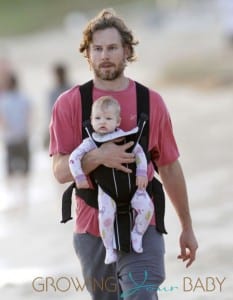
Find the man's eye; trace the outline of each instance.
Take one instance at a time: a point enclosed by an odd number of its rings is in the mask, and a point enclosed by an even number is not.
[[[95,47],[94,50],[97,51],[101,51],[103,49],[100,47]]]

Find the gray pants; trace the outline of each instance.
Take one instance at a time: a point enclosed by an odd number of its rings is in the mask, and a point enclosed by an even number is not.
[[[128,253],[119,252],[117,263],[108,265],[104,264],[105,250],[101,238],[93,236],[89,234],[74,234],[74,247],[81,264],[84,278],[86,286],[92,297],[92,300],[118,300],[122,299],[131,300],[139,300],[143,299],[150,300],[157,300],[158,298],[156,290],[165,279],[164,262],[164,253],[165,253],[163,236],[157,232],[153,226],[150,225],[143,238],[143,253],[139,254],[134,252]]]

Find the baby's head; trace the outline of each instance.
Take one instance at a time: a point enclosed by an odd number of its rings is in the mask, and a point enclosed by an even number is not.
[[[120,114],[120,106],[118,102],[113,97],[109,96],[104,96],[99,98],[95,101],[94,102],[92,106],[91,119],[91,123],[94,130],[96,132],[100,134],[104,134],[112,132],[119,126],[121,121]]]

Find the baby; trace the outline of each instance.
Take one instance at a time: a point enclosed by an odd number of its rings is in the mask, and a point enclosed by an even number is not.
[[[69,163],[70,170],[74,178],[77,188],[80,189],[90,188],[87,178],[82,169],[81,164],[82,157],[88,152],[98,147],[95,142],[106,142],[118,140],[123,138],[126,136],[137,132],[137,128],[127,132],[125,132],[119,128],[121,120],[120,113],[120,105],[112,96],[103,96],[96,100],[92,105],[91,120],[91,124],[94,130],[92,137],[87,138],[70,154]],[[141,146],[137,143],[134,147],[133,152],[135,154],[136,162],[136,183],[137,189],[131,200],[131,207],[136,211],[136,215],[133,228],[131,232],[131,238],[133,250],[138,253],[143,252],[142,243],[143,234],[144,234],[150,223],[154,211],[154,207],[152,201],[146,191],[147,183],[148,185],[147,170],[147,162],[145,154]],[[106,249],[105,263],[108,264],[115,262],[117,259],[117,253],[113,246],[114,226],[114,222],[116,210],[116,204],[114,200],[98,186],[99,226],[101,238]]]

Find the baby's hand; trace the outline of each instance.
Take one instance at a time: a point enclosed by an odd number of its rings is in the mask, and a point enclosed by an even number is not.
[[[86,189],[90,187],[88,181],[86,180],[84,180],[80,182],[76,182],[76,185],[78,189]]]
[[[136,185],[137,185],[139,189],[146,189],[148,182],[148,178],[146,177],[141,176],[137,176],[136,179]]]

